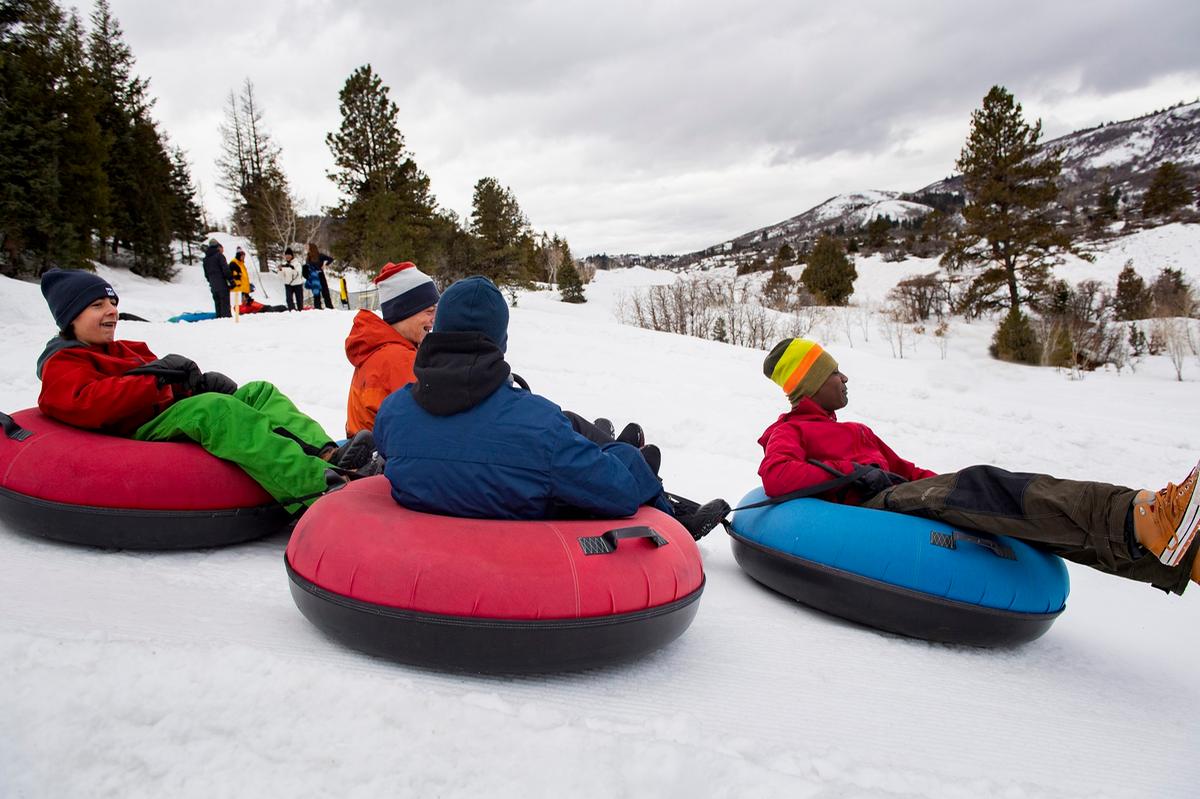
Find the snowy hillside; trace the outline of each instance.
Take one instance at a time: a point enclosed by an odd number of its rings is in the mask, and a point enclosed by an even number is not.
[[[1058,184],[1060,188],[1059,204],[1064,208],[1095,206],[1097,192],[1105,183],[1119,190],[1125,207],[1137,207],[1158,165],[1170,160],[1187,169],[1200,165],[1200,101],[1163,111],[1070,134],[1042,143],[1044,149],[1061,149],[1063,168]],[[785,240],[795,248],[801,242],[840,226],[850,232],[883,215],[899,222],[910,221],[932,212],[935,197],[962,194],[962,176],[953,176],[928,185],[912,193],[872,190],[841,194],[784,221],[763,227],[683,256],[674,263],[678,268],[698,264],[707,268],[733,257],[744,263],[759,255],[770,259]]]
[[[405,796],[593,797],[1192,797],[1200,780],[1199,588],[1180,598],[1072,565],[1068,609],[1044,638],[1014,650],[986,651],[904,639],[838,621],[768,592],[740,572],[720,529],[700,542],[708,582],[694,625],[674,644],[633,664],[576,674],[514,678],[453,675],[398,666],[351,652],[323,637],[294,607],[283,568],[283,536],[229,549],[175,553],[103,552],[57,544],[0,528],[0,797]],[[953,323],[944,356],[931,336],[916,338],[916,350],[897,360],[875,326],[834,316],[815,330],[848,373],[851,403],[841,417],[868,423],[906,457],[938,471],[980,462],[1152,488],[1182,477],[1200,455],[1200,362],[1191,359],[1179,383],[1164,358],[1146,358],[1133,371],[1092,373],[1078,380],[1063,372],[997,363],[985,357],[991,325]],[[552,292],[522,294],[512,314],[509,361],[535,390],[584,415],[639,420],[664,453],[664,483],[685,496],[737,500],[757,483],[758,435],[786,407],[780,392],[760,373],[763,352],[621,326],[613,316],[623,294],[674,276],[641,269],[599,273],[583,307],[560,303]],[[275,382],[332,433],[341,430],[350,367],[342,351],[351,313],[315,311],[178,325],[162,320],[210,303],[197,265],[166,285],[107,270],[126,310],[153,321],[120,323],[118,337],[144,340],[158,353],[181,352],[240,381],[262,378]],[[36,285],[0,278],[0,330],[8,354],[0,364],[0,409],[31,407],[39,391],[33,363],[54,328]],[[1131,256],[1147,276],[1175,259],[1197,280],[1195,226],[1170,226],[1118,241],[1096,263],[1071,265],[1071,281],[1090,269],[1108,281]],[[860,264],[859,296],[881,297],[913,264]]]

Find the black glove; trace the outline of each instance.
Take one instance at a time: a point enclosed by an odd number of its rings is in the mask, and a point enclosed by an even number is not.
[[[900,483],[905,482],[902,477],[886,471],[874,465],[868,465],[865,471],[856,478],[855,483],[866,497],[871,497]]]
[[[168,355],[128,371],[126,375],[152,375],[156,377],[160,388],[168,384],[178,385],[194,393],[202,378],[199,368],[195,362],[183,356],[175,354]]]
[[[238,388],[238,384],[230,378],[223,374],[218,372],[205,372],[200,377],[198,385],[194,391],[196,394],[214,392],[224,394],[233,394]]]

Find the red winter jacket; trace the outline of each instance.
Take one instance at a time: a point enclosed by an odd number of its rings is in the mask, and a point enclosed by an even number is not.
[[[814,458],[844,473],[849,473],[856,465],[874,464],[909,480],[923,479],[937,474],[900,458],[865,425],[851,422],[838,422],[835,413],[824,410],[810,398],[804,398],[789,412],[784,414],[763,433],[758,442],[766,453],[758,471],[767,495],[774,497],[834,479],[832,475],[807,461]],[[846,494],[846,502],[856,505],[860,497],[852,490]]]
[[[57,339],[51,341],[38,364],[42,387],[37,406],[47,416],[73,426],[121,435],[129,435],[185,395],[176,393],[171,386],[159,387],[155,375],[123,376],[126,371],[154,360],[158,357],[142,342],[117,340],[108,344],[91,346]]]

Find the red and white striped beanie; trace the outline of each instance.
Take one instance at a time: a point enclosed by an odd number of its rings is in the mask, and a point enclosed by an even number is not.
[[[437,303],[439,299],[439,293],[432,279],[421,271],[411,262],[396,263],[387,263],[373,282],[378,286],[381,313],[385,322],[392,324],[415,314]]]

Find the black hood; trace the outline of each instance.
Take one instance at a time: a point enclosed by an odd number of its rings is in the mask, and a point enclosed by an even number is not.
[[[41,379],[44,365],[49,359],[53,355],[62,350],[75,347],[86,347],[87,345],[77,340],[71,339],[65,339],[60,336],[56,336],[48,341],[44,350],[37,360],[36,369],[37,378]]]
[[[414,365],[417,382],[412,392],[415,401],[432,415],[447,416],[468,410],[478,405],[509,381],[510,369],[500,349],[485,335],[475,332],[437,332],[426,335],[418,350]]]

